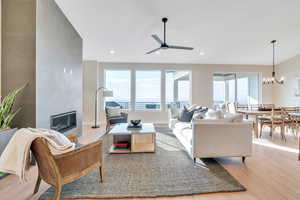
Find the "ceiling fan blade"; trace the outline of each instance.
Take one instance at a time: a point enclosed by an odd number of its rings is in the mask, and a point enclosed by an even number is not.
[[[157,35],[153,34],[154,35],[150,35],[160,44],[163,44],[163,42]]]
[[[157,51],[161,49],[161,47],[158,48],[153,50],[152,50],[146,53],[146,54],[150,54]]]
[[[172,45],[168,45],[169,48],[174,49],[179,49],[188,50],[192,50],[195,48],[191,47],[178,46]]]

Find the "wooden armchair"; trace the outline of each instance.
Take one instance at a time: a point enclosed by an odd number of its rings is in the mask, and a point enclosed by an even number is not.
[[[69,183],[76,180],[85,175],[94,169],[99,167],[100,179],[102,183],[103,175],[102,148],[102,144],[100,140],[80,147],[68,152],[58,155],[52,155],[48,147],[47,142],[44,138],[39,138],[34,140],[31,146],[31,150],[36,160],[38,165],[38,169],[39,173],[37,182],[34,190],[34,194],[38,192],[41,180],[43,180],[47,183],[55,187],[56,191],[54,199],[59,200],[62,189],[62,185]],[[69,139],[74,142],[77,142],[77,136],[73,134],[68,136]]]

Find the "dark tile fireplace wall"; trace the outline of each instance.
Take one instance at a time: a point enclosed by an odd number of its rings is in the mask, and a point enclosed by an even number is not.
[[[50,119],[50,128],[59,132],[63,133],[69,130],[76,128],[77,126],[76,111],[73,111],[69,112],[56,115],[51,116]]]

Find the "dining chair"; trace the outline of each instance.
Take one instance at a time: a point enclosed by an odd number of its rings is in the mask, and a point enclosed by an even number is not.
[[[272,108],[270,116],[263,116],[259,118],[260,126],[260,138],[262,135],[262,131],[264,126],[268,126],[270,129],[270,136],[273,138],[274,133],[277,127],[281,128],[280,129],[281,138],[286,141],[285,132],[285,123],[284,116],[282,110],[278,110],[274,108]]]
[[[298,120],[296,116],[289,115],[289,113],[293,113],[297,112],[297,107],[282,107],[282,111],[284,116],[283,117],[285,125],[286,131],[290,131],[295,135],[293,136],[297,137],[298,131]]]

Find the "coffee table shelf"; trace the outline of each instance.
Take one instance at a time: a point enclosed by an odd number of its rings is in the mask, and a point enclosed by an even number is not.
[[[156,132],[153,124],[151,123],[145,123],[143,124],[141,129],[129,129],[127,128],[128,124],[126,123],[120,123],[122,124],[117,124],[109,133],[109,134],[112,138],[112,144],[110,148],[110,153],[138,153],[155,152],[155,147],[156,143],[155,140],[156,136]],[[125,142],[123,141],[125,141],[129,143],[129,149],[115,149],[113,145],[119,141]]]

